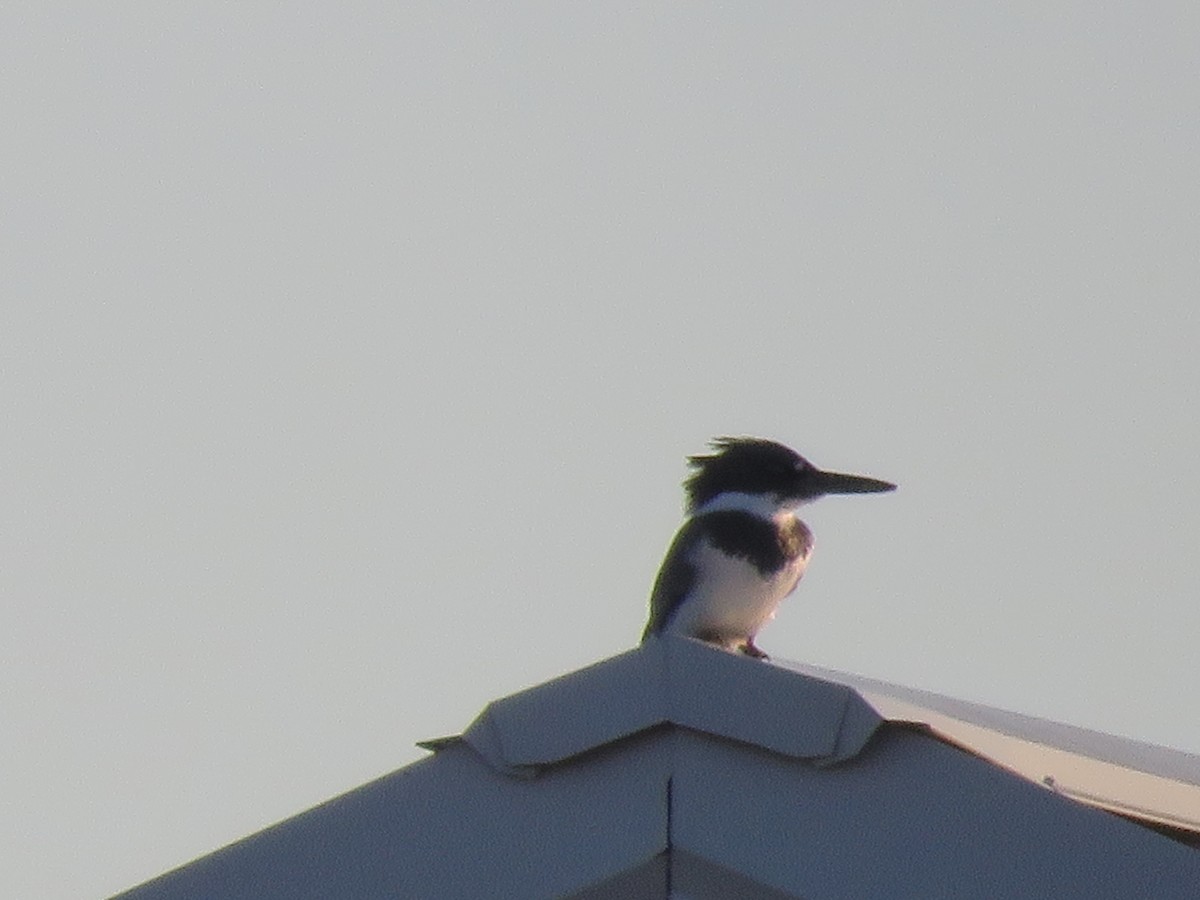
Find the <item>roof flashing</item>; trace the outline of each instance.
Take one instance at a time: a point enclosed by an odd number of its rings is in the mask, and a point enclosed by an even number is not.
[[[460,737],[497,771],[521,776],[666,723],[760,747],[769,751],[827,766],[856,756],[884,720],[853,688],[726,652],[690,638],[653,637],[636,649],[488,704]],[[449,744],[445,738],[423,744],[434,751]]]

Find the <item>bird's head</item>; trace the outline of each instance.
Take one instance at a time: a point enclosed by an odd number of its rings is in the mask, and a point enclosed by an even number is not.
[[[695,470],[684,483],[688,498],[688,510],[693,512],[723,494],[738,494],[764,498],[781,506],[798,506],[828,494],[869,493],[895,490],[895,484],[867,477],[820,470],[790,448],[770,440],[746,437],[719,437],[710,444],[715,453],[689,457],[689,465]]]

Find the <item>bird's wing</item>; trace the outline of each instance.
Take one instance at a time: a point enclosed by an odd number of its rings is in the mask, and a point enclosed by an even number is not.
[[[697,570],[688,557],[687,547],[692,541],[696,522],[692,518],[682,526],[672,542],[654,584],[650,600],[650,614],[642,637],[643,641],[652,634],[661,633],[671,615],[685,597],[697,578]]]

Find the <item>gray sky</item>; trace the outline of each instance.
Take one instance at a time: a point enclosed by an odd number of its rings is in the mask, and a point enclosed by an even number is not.
[[[103,897],[422,756],[413,741],[461,730],[489,700],[631,647],[643,625],[648,588],[680,516],[683,458],[723,432],[772,436],[826,466],[899,481],[895,495],[827,499],[809,510],[818,551],[804,583],[759,641],[768,652],[1198,752],[1195,549],[1200,542],[1198,109],[1200,6],[1027,2],[991,10],[961,4],[580,6],[435,4],[8,4],[0,14],[0,354],[0,543],[1,897]]]

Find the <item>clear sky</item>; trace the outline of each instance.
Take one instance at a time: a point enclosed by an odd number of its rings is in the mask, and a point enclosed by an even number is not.
[[[899,482],[895,495],[830,498],[808,510],[818,545],[807,579],[758,641],[770,653],[1199,752],[1196,547],[1200,545],[1200,178],[1200,7],[1193,3],[803,4],[450,4],[434,2],[336,4],[6,4],[0,14],[0,414],[0,798],[0,897],[103,897],[420,757],[415,740],[461,731],[490,700],[631,647],[642,628],[649,585],[680,517],[683,458],[726,432],[778,438],[822,465]]]

